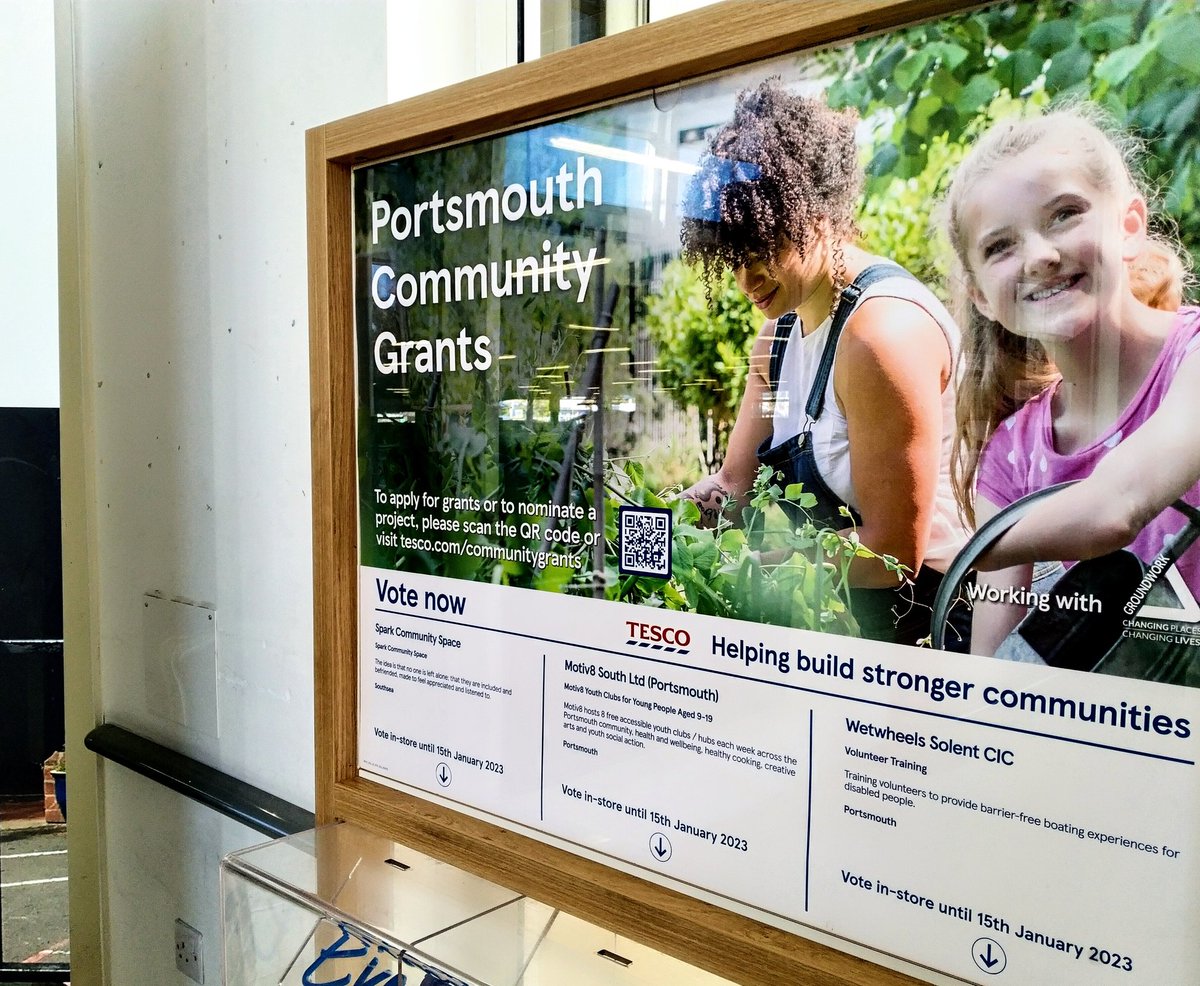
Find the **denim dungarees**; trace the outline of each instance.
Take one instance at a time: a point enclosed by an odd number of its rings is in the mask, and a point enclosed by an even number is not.
[[[768,436],[757,449],[757,460],[782,474],[782,485],[801,483],[804,491],[816,497],[817,503],[806,513],[785,501],[780,504],[796,524],[811,519],[817,524],[839,530],[849,525],[845,514],[841,512],[844,507],[855,525],[863,523],[859,513],[839,498],[825,483],[815,458],[811,429],[824,410],[826,392],[841,331],[867,288],[883,278],[904,277],[917,280],[901,267],[890,264],[878,264],[867,267],[841,292],[818,368],[805,405],[809,428],[773,447],[774,434]],[[912,583],[890,588],[856,588],[851,590],[851,608],[865,638],[912,644],[929,635],[932,602],[943,575],[923,565]],[[785,349],[798,317],[793,311],[778,318],[769,364],[769,379],[772,395],[778,390]]]

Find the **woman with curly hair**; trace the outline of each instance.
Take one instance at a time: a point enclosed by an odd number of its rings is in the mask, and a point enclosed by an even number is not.
[[[810,513],[820,523],[855,532],[864,546],[897,559],[910,574],[903,582],[877,558],[856,557],[851,564],[852,608],[864,637],[914,644],[929,634],[930,605],[944,570],[965,539],[950,485],[949,464],[955,416],[953,379],[959,336],[955,323],[935,295],[902,268],[857,246],[854,214],[861,188],[853,113],[832,111],[823,101],[790,93],[776,78],[738,95],[733,120],[714,135],[687,192],[681,234],[684,260],[701,266],[708,283],[724,270],[732,270],[740,290],[768,317],[753,346],[747,384],[722,468],[683,493],[700,507],[703,521],[713,525],[726,509],[740,510],[761,464],[768,464],[818,499]]]

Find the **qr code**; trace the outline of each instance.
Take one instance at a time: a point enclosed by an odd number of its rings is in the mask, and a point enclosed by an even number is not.
[[[619,570],[621,574],[647,576],[667,579],[671,574],[671,545],[672,515],[670,509],[620,506],[618,511],[619,517]]]

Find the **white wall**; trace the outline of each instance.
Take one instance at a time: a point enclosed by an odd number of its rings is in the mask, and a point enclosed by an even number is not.
[[[0,10],[0,114],[7,136],[0,144],[0,216],[4,216],[4,232],[0,237],[0,407],[58,407],[57,266],[54,151],[55,147],[55,116],[53,7],[42,0],[4,0]]]
[[[661,20],[707,6],[718,0],[650,0],[650,22]]]
[[[66,546],[68,629],[68,720],[77,722],[72,745],[96,718],[127,726],[303,806],[313,807],[312,613],[304,150],[305,128],[503,66],[516,53],[514,0],[58,0],[59,134],[63,168],[64,297],[69,303],[63,326],[64,477],[72,476]],[[114,985],[185,983],[174,967],[172,930],[178,916],[202,931],[207,982],[219,982],[221,933],[216,868],[221,855],[261,837],[117,766],[105,765],[98,786],[100,850],[83,878],[104,923],[106,981]],[[99,929],[76,926],[77,986],[98,984],[98,961],[82,937]],[[77,777],[72,812],[90,815],[90,787]],[[6,70],[13,52],[0,41],[0,94],[15,91]],[[54,252],[37,262],[31,240],[20,252],[39,268],[52,269]],[[32,305],[38,318],[53,319],[52,296]],[[15,78],[35,78],[35,69],[18,60]],[[3,0],[33,11],[43,0]],[[41,124],[50,110],[31,111]]]
[[[304,128],[384,101],[384,21],[380,0],[293,3],[154,0],[80,0],[73,4],[75,95],[85,361],[82,382],[90,421],[101,714],[301,805],[312,805],[311,604],[304,191]],[[217,978],[220,935],[216,864],[223,851],[262,838],[117,767],[105,768],[104,818],[110,983],[175,982],[172,923],[180,916],[205,933],[207,969]]]
[[[395,101],[503,68],[515,61],[516,43],[516,0],[387,0],[388,40],[388,101]]]

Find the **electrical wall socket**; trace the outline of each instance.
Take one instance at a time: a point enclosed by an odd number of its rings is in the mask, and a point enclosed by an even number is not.
[[[202,943],[202,934],[181,919],[176,919],[174,936],[176,963],[177,969],[199,984],[203,984]]]

